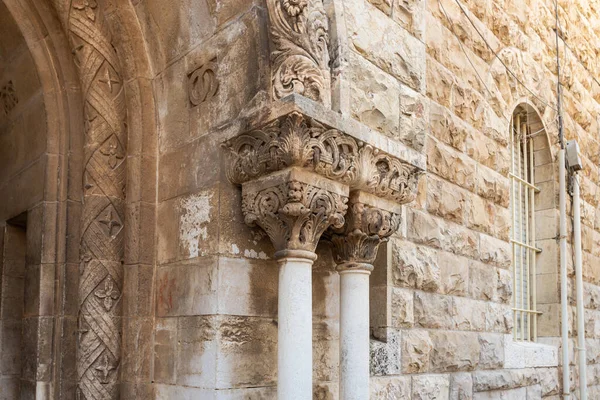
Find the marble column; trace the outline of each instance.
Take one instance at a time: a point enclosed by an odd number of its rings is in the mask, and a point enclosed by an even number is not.
[[[275,248],[275,259],[279,262],[278,333],[278,398],[289,400],[312,400],[312,265],[317,256],[314,252],[322,233],[329,227],[340,228],[344,225],[348,187],[342,184],[298,168],[292,168],[281,171],[242,184],[243,207],[246,223],[259,226],[268,234]]]
[[[400,224],[401,206],[397,203],[383,199],[362,191],[351,192],[345,226],[341,228],[331,228],[326,235],[333,245],[333,252],[340,278],[340,400],[369,400],[369,278],[377,252],[378,246],[397,230]]]

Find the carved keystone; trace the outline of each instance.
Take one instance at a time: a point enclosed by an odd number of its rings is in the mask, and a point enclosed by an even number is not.
[[[377,253],[378,246],[389,238],[399,227],[401,220],[401,206],[397,203],[383,199],[362,191],[356,191],[350,194],[349,205],[344,226],[340,228],[332,227],[325,234],[326,239],[332,243],[334,260],[338,266],[338,270],[357,269],[372,270]]]
[[[258,225],[268,234],[276,250],[275,257],[284,256],[286,251],[297,250],[314,251],[322,234],[328,227],[341,228],[345,223],[344,215],[347,209],[348,187],[342,184],[322,177],[316,174],[296,168],[286,169],[243,184],[242,189],[242,208],[246,223],[251,226]]]

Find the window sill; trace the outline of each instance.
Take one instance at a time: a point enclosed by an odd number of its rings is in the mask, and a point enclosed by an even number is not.
[[[545,367],[554,367],[558,366],[559,355],[558,354],[558,347],[551,345],[528,342],[520,342],[514,341],[512,335],[505,335],[504,342],[505,353],[504,368],[522,368]]]

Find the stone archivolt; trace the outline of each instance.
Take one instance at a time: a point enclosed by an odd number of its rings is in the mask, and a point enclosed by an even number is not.
[[[328,35],[329,27],[327,16],[324,10],[322,0],[267,0],[270,23],[270,35],[275,49],[271,52],[272,64],[272,73],[273,95],[276,100],[292,93],[297,93],[316,101],[326,104],[330,103],[330,82],[328,44],[329,39]]]

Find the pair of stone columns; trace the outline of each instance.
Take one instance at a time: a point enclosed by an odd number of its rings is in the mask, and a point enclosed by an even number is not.
[[[278,398],[288,400],[312,400],[312,265],[316,258],[315,249],[321,237],[331,242],[335,261],[340,275],[340,398],[344,400],[363,400],[369,398],[369,279],[379,244],[396,231],[400,223],[400,204],[412,200],[418,180],[418,169],[374,149],[335,129],[331,129],[297,112],[292,112],[259,129],[241,135],[226,143],[232,157],[228,174],[229,180],[242,186],[242,210],[247,224],[261,227],[269,236],[275,248],[275,259],[279,262],[278,329]]]

